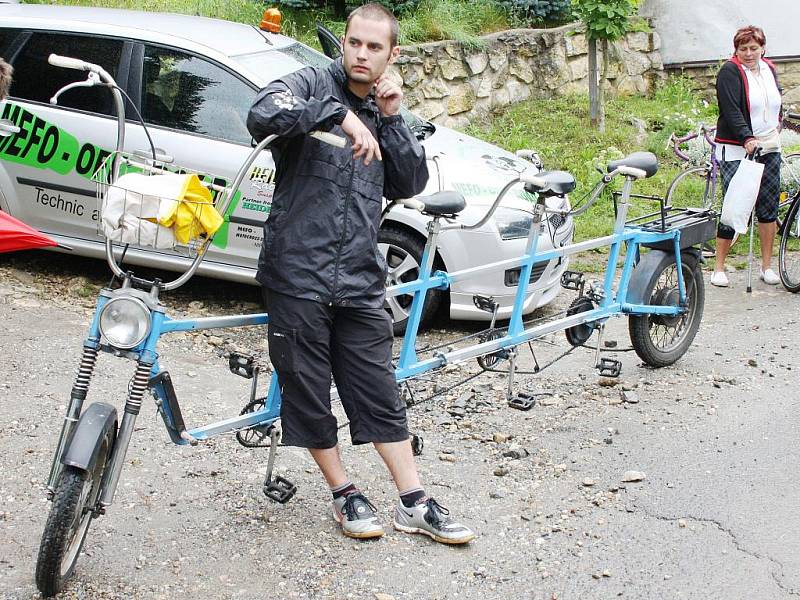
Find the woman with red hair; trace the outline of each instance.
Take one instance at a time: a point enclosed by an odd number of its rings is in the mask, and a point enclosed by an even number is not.
[[[779,135],[781,116],[781,94],[774,65],[764,57],[766,40],[763,30],[751,25],[739,29],[733,38],[734,54],[720,69],[715,83],[720,114],[716,129],[717,157],[720,161],[723,190],[726,190],[742,159],[760,149],[760,155],[755,159],[765,166],[755,209],[761,246],[761,280],[770,285],[776,285],[781,281],[771,266],[772,250],[775,237],[780,189],[780,171],[781,151]],[[728,287],[728,279],[725,273],[725,260],[736,235],[732,228],[720,223],[718,227],[715,270],[710,281],[713,286]]]

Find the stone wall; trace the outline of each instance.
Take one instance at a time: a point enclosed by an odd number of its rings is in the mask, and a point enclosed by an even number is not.
[[[785,107],[792,107],[792,110],[800,111],[800,58],[795,59],[778,59],[774,60],[780,83],[783,89],[783,99]],[[698,90],[704,95],[710,99],[715,97],[715,87],[716,75],[722,63],[715,63],[711,65],[686,67],[667,67],[667,74],[685,74],[690,76],[696,81]]]
[[[483,117],[492,111],[531,98],[546,98],[577,91],[588,91],[588,68],[587,41],[582,26],[575,24],[553,29],[522,29],[505,31],[483,37],[481,46],[476,48],[452,41],[428,43],[403,49],[390,74],[403,85],[407,107],[426,119],[449,126],[462,127],[472,120]],[[655,80],[664,76],[659,50],[660,42],[657,33],[635,32],[609,46],[608,88],[615,93],[648,93]]]

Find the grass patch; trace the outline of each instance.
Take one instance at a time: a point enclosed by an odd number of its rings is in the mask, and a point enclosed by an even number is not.
[[[635,183],[634,194],[663,196],[673,178],[685,167],[666,147],[666,140],[672,131],[682,134],[703,122],[711,124],[716,120],[715,107],[704,104],[684,78],[672,78],[651,97],[614,97],[606,101],[606,133],[601,133],[589,125],[589,95],[579,94],[544,100],[534,100],[519,104],[492,119],[488,125],[472,125],[467,132],[513,151],[522,148],[536,149],[541,155],[546,168],[565,170],[574,175],[578,185],[572,196],[574,205],[589,193],[601,177],[596,167],[637,150],[651,150],[659,157],[660,168],[656,176]],[[577,220],[576,240],[584,240],[608,234],[613,226],[613,203],[609,195],[600,199],[590,211]],[[630,216],[652,211],[657,205],[648,201],[634,200]],[[690,193],[679,204],[696,206],[699,202]],[[703,194],[701,185],[697,190],[698,198]],[[643,131],[636,123],[643,124]]]
[[[519,25],[511,16],[492,0],[422,0],[418,7],[409,14],[400,16],[400,45],[452,39],[471,46],[481,46],[481,35],[510,28]],[[257,25],[265,9],[270,5],[252,0],[25,0],[26,3],[84,6],[176,13],[209,17]],[[343,35],[345,22],[333,19],[330,12],[322,10],[303,10],[281,7],[283,15],[283,33],[320,50],[315,25],[318,20],[336,35]]]
[[[167,12],[211,17],[252,24],[258,24],[264,11],[264,5],[248,0],[66,0],[48,1],[26,0],[27,4],[38,4],[84,6],[136,10],[155,12]]]

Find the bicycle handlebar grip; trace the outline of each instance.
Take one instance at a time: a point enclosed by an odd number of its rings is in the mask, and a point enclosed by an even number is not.
[[[327,132],[319,131],[315,131],[309,134],[309,135],[323,142],[340,148],[344,148],[347,143],[347,139],[341,136]]]
[[[786,116],[789,118],[793,119],[800,120],[800,113],[788,112],[787,111]]]
[[[95,70],[95,65],[86,62],[79,59],[57,55],[58,54],[50,54],[48,58],[49,64],[59,67],[87,71],[91,71]]]

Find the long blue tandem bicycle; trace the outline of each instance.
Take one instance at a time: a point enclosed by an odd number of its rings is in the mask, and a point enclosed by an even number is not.
[[[633,181],[653,175],[658,167],[654,154],[639,152],[609,164],[602,178],[581,207],[569,211],[575,217],[585,212],[616,177],[624,177],[621,193],[614,196],[615,216],[612,234],[546,251],[537,250],[549,209],[544,201],[551,196],[563,197],[575,189],[575,179],[564,171],[524,171],[505,185],[481,221],[471,225],[458,223],[458,214],[465,206],[465,199],[457,192],[447,191],[398,203],[431,216],[417,280],[387,288],[387,296],[413,296],[403,343],[395,365],[398,385],[450,364],[477,359],[485,370],[508,358],[508,401],[513,408],[526,409],[532,405],[531,396],[512,392],[517,347],[562,329],[573,348],[584,345],[597,330],[599,338],[610,317],[627,315],[632,346],[644,363],[657,368],[674,363],[689,349],[700,324],[705,300],[699,246],[715,235],[715,215],[711,210],[673,208],[662,201],[658,211],[628,220]],[[52,504],[40,545],[35,576],[37,586],[45,597],[56,595],[73,572],[92,520],[104,514],[113,501],[144,394],[150,391],[173,443],[195,445],[216,435],[235,433],[239,442],[248,447],[270,447],[263,493],[276,502],[287,502],[297,490],[291,482],[272,473],[279,440],[280,386],[273,373],[265,397],[258,393],[260,362],[249,355],[230,354],[230,368],[234,373],[252,379],[250,397],[241,414],[218,422],[191,428],[185,423],[170,374],[159,362],[158,342],[169,333],[264,325],[270,321],[267,313],[187,319],[170,318],[159,296],[184,284],[196,271],[212,238],[207,236],[194,249],[194,258],[185,272],[171,282],[139,278],[121,268],[111,238],[106,238],[106,259],[120,285],[100,290],[46,485]],[[519,267],[521,283],[530,281],[534,265],[606,246],[610,247],[603,281],[588,282],[582,273],[565,271],[561,284],[579,293],[565,312],[543,322],[525,323],[522,310],[530,287],[519,284],[509,324],[498,328],[493,317],[491,326],[465,346],[424,353],[415,345],[427,293],[481,272]],[[456,272],[432,271],[438,235],[449,228],[478,228],[488,221],[507,192],[520,185],[537,198],[523,256]],[[99,200],[103,202],[123,171],[155,174],[175,171],[154,152],[151,158],[124,154],[124,103],[114,79],[99,66],[76,59],[51,55],[51,64],[88,72],[87,80],[69,86],[106,86],[112,91],[118,115],[118,145],[96,176]],[[108,402],[93,402],[83,409],[100,351],[135,362],[135,372],[129,384],[122,415]],[[259,143],[242,166],[230,187],[216,187],[216,206],[222,215],[258,154],[273,140],[274,136]],[[621,365],[617,360],[600,357],[598,339],[595,365],[604,376],[618,376]],[[492,298],[476,297],[475,302],[496,316],[498,307]],[[344,145],[344,139],[316,131],[312,135],[325,142]],[[619,278],[616,271],[625,246],[624,261]]]

